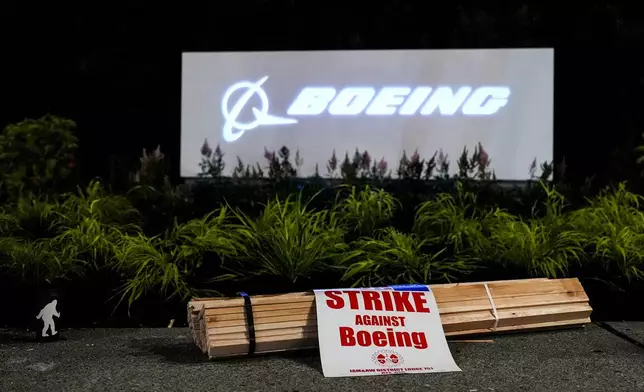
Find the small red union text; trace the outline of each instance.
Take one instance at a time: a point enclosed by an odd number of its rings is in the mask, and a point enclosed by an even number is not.
[[[425,313],[430,313],[430,310],[427,306],[427,301],[424,292],[377,291],[338,291],[325,291],[324,293],[327,298],[326,303],[330,309],[339,310],[347,307],[347,299],[349,308],[353,310],[380,311],[416,312]]]
[[[393,316],[382,316],[360,315],[356,315],[355,321],[355,325],[360,326],[371,326],[404,327],[405,325],[405,317]]]
[[[341,346],[350,347],[358,345],[364,347],[374,346],[379,347],[413,347],[417,349],[426,349],[428,345],[426,336],[424,332],[395,331],[387,327],[386,332],[380,331],[369,332],[367,331],[356,331],[350,327],[339,327],[340,340]]]

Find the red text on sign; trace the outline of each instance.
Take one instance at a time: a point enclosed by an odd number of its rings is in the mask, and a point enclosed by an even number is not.
[[[357,346],[367,347],[371,346],[382,347],[413,347],[417,349],[425,349],[429,346],[424,332],[395,331],[389,327],[384,331],[376,331],[372,332],[364,331],[356,331],[350,327],[339,327],[341,346],[348,347]]]
[[[355,325],[374,326],[401,327],[405,327],[405,317],[395,316],[383,316],[361,315],[356,315],[355,321]]]
[[[348,304],[351,310],[383,311],[416,312],[425,313],[430,313],[430,309],[427,306],[427,301],[424,292],[390,291],[341,291],[326,291],[324,292],[327,299],[326,303],[329,308],[336,310],[343,309],[346,305],[346,299],[348,299]]]

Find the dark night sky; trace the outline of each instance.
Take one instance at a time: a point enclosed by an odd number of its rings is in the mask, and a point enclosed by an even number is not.
[[[12,1],[0,4],[0,40],[3,49],[0,85],[4,106],[0,114],[1,125],[50,112],[77,120],[81,142],[80,161],[86,175],[106,175],[109,156],[115,154],[135,163],[143,147],[160,145],[173,162],[178,163],[180,112],[181,51],[388,48],[556,47],[555,87],[555,153],[558,158],[565,154],[573,174],[580,178],[595,172],[604,177],[620,176],[614,155],[625,160],[638,140],[642,128],[642,86],[644,74],[641,54],[633,50],[644,42],[643,26],[642,11],[599,3],[585,5],[583,9],[574,6],[522,5],[500,9],[476,9],[455,3],[395,1],[369,2],[341,2],[256,0],[226,3],[214,2],[198,7],[183,3],[124,2],[120,5],[114,3],[42,4]],[[617,51],[617,44],[628,51]]]

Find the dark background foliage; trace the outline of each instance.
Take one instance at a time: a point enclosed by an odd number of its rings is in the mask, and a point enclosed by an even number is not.
[[[141,149],[162,146],[175,178],[178,173],[180,113],[181,52],[188,51],[432,48],[555,47],[555,155],[558,162],[565,156],[570,180],[580,183],[587,177],[594,177],[596,185],[620,178],[635,181],[640,171],[633,168],[633,146],[640,141],[643,72],[641,51],[635,50],[644,40],[643,6],[636,2],[522,2],[511,5],[468,5],[458,2],[364,1],[338,2],[249,0],[203,4],[130,1],[105,4],[4,2],[0,7],[0,34],[3,51],[1,82],[4,107],[0,114],[0,125],[38,117],[48,112],[77,121],[80,141],[79,168],[85,177],[108,177],[117,167],[134,165]]]

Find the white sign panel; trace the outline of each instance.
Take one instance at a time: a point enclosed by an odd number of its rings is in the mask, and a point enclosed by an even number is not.
[[[435,299],[432,292],[424,285],[425,291],[401,291],[390,289],[361,289],[315,290],[319,345],[323,372],[326,377],[338,377],[461,371],[453,359],[446,341]]]
[[[341,162],[347,153],[351,159],[356,149],[377,161],[384,159],[394,176],[403,151],[410,157],[415,151],[428,160],[438,152],[446,153],[452,174],[458,171],[456,162],[465,147],[471,152],[480,143],[489,157],[498,178],[504,180],[524,180],[529,178],[529,166],[535,158],[539,163],[553,160],[553,97],[554,53],[553,49],[490,49],[486,50],[411,50],[183,53],[182,88],[181,173],[182,177],[197,177],[200,171],[201,150],[205,140],[213,151],[218,144],[224,154],[225,175],[230,175],[240,159],[246,165],[268,167],[264,151],[276,152],[285,145],[290,150],[292,163],[296,150],[302,159],[297,175],[305,177],[318,173],[325,177],[327,164],[334,152]]]

